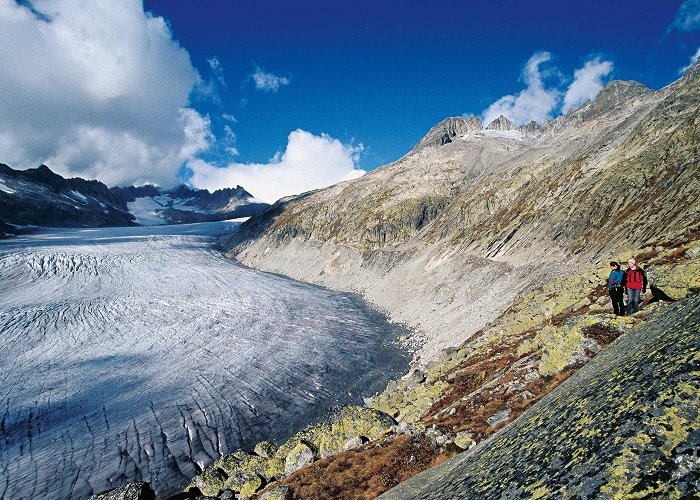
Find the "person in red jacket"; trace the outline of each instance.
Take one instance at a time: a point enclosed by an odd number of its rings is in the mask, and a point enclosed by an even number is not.
[[[630,258],[628,261],[629,266],[625,271],[622,282],[622,285],[627,289],[627,316],[631,315],[639,310],[640,298],[641,293],[646,293],[647,283],[647,278],[645,273],[641,268],[637,266],[634,258]]]

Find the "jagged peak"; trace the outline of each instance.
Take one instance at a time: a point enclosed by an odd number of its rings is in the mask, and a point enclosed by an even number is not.
[[[606,84],[592,101],[588,99],[579,107],[558,118],[554,123],[565,124],[582,119],[585,120],[592,119],[618,110],[631,101],[646,96],[652,95],[655,92],[643,84],[632,80],[613,80]]]
[[[653,91],[643,84],[632,80],[627,81],[623,80],[613,80],[606,84],[596,97],[595,102],[614,99],[618,101],[623,101],[634,97],[651,94]]]
[[[413,152],[429,146],[440,146],[446,144],[451,143],[454,137],[458,135],[482,130],[483,126],[481,121],[478,117],[472,116],[459,116],[457,117],[448,117],[432,127],[429,131],[414,148]]]
[[[513,130],[517,130],[519,128],[515,124],[503,115],[501,115],[494,120],[490,122],[486,128],[486,130],[507,131]]]

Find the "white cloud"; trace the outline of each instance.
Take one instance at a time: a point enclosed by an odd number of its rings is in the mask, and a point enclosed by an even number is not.
[[[547,52],[537,52],[527,62],[521,75],[527,87],[515,94],[502,97],[490,105],[482,114],[482,122],[487,125],[501,114],[517,125],[524,125],[534,121],[540,123],[553,118],[562,112],[566,112],[579,106],[589,99],[593,100],[603,87],[605,78],[613,71],[613,63],[598,57],[588,60],[582,67],[575,70],[573,80],[569,86],[565,88],[563,78],[556,68],[543,69],[542,65],[551,60],[551,54]],[[547,87],[544,82],[546,77],[556,76],[556,85]]]
[[[190,183],[195,187],[213,190],[241,185],[258,199],[269,202],[273,202],[283,197],[300,193],[328,186],[344,180],[354,179],[363,175],[364,171],[355,166],[363,146],[350,146],[325,134],[318,136],[299,129],[289,134],[287,147],[284,153],[278,153],[268,163],[252,164],[233,163],[223,168],[216,167],[200,159],[196,159],[188,163],[193,173]]]
[[[0,160],[18,168],[34,167],[44,162],[62,174],[96,178],[111,184],[154,182],[164,185],[176,184],[180,165],[208,146],[211,139],[208,119],[189,107],[189,92],[202,80],[190,62],[189,54],[175,42],[165,20],[144,13],[141,0],[125,0],[118,2],[86,2],[79,0],[35,0],[32,5],[41,16],[12,0],[0,0],[0,60],[4,61],[0,75]]]
[[[223,68],[219,60],[216,56],[207,59],[207,61],[214,75],[214,76],[223,88],[227,88],[227,84],[224,75]]]
[[[229,155],[233,156],[237,156],[239,153],[238,149],[236,148],[237,138],[235,133],[232,128],[228,125],[224,125],[224,130],[225,136],[221,141],[224,149]]]
[[[283,86],[288,85],[290,82],[289,78],[277,75],[265,71],[261,68],[257,66],[255,72],[251,75],[255,84],[256,89],[268,92],[276,93],[282,85]]]
[[[678,30],[686,32],[700,29],[700,0],[687,0],[681,4],[668,30],[674,28]]]
[[[679,70],[679,74],[683,74],[684,73],[694,65],[700,58],[700,46],[695,53],[691,57],[688,64]]]
[[[557,88],[546,89],[543,82],[544,76],[541,65],[551,60],[551,54],[547,52],[537,52],[527,62],[522,73],[522,77],[526,85],[525,89],[515,94],[502,97],[490,105],[483,113],[483,122],[487,124],[502,115],[518,125],[524,125],[531,121],[542,122],[546,119],[550,118],[559,101],[561,93]]]
[[[603,87],[603,80],[613,71],[613,62],[604,60],[599,57],[594,58],[594,59],[587,61],[583,67],[575,70],[573,81],[567,90],[565,95],[562,109],[562,113],[566,113],[570,110],[578,107],[588,100],[593,100]]]

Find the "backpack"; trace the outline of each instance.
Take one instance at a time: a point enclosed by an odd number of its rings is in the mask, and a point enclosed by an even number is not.
[[[642,269],[638,267],[635,269],[631,269],[627,271],[627,275],[626,282],[628,284],[633,283],[643,285],[644,281],[644,275]]]

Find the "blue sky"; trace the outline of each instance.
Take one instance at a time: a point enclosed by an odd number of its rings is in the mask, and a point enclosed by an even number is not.
[[[220,105],[198,104],[211,115],[219,136],[223,122],[215,117],[225,112],[238,118],[234,126],[241,161],[263,162],[285,145],[288,132],[298,128],[365,145],[359,166],[369,169],[394,160],[408,151],[433,124],[450,115],[479,114],[492,102],[523,87],[519,80],[522,65],[537,51],[549,51],[557,68],[567,77],[588,58],[596,54],[614,62],[613,78],[634,79],[656,89],[678,78],[678,71],[700,45],[700,32],[668,31],[681,1],[590,1],[582,4],[558,1],[430,2],[409,0],[336,2],[302,1],[234,2],[219,0],[192,3],[163,0],[146,0],[145,8],[169,20],[175,37],[190,52],[194,64],[204,77],[212,77],[207,59],[218,58],[228,88],[219,88]],[[274,92],[261,92],[245,81],[257,67],[289,79],[289,84]]]
[[[0,0],[0,88],[0,161],[21,169],[45,163],[63,175],[98,179],[110,185],[153,183],[168,187],[184,181],[210,190],[239,184],[266,201],[356,177],[402,156],[435,124],[447,116],[469,114],[491,119],[501,112],[518,123],[553,118],[591,98],[611,79],[637,80],[656,90],[677,79],[693,57],[700,55],[700,0],[587,1],[584,5],[558,1],[444,1],[439,3],[409,0],[334,2],[324,1],[126,0],[83,3],[79,0]]]

